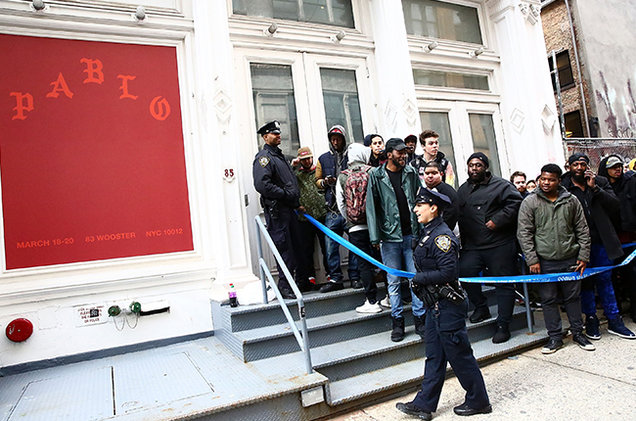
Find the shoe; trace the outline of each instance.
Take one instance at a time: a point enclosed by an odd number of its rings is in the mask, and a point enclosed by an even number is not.
[[[392,317],[392,325],[391,340],[394,342],[401,342],[404,338],[404,317],[397,317],[399,318]]]
[[[320,288],[320,293],[326,293],[341,290],[344,288],[343,284],[339,282],[332,281],[324,285]]]
[[[395,407],[400,411],[406,414],[417,417],[423,420],[432,420],[432,414],[416,406],[411,403],[404,403],[398,402]]]
[[[636,335],[631,331],[627,328],[625,326],[621,318],[619,317],[613,319],[608,319],[608,332],[610,333],[626,339],[636,339]]]
[[[425,339],[425,315],[419,317],[414,315],[413,317],[414,319],[415,334],[416,333],[423,339]]]
[[[478,323],[487,319],[491,318],[491,315],[488,308],[486,307],[479,307],[474,310],[473,314],[469,317],[470,322],[473,323]]]
[[[361,313],[377,313],[382,312],[382,308],[377,302],[372,304],[368,299],[367,299],[362,306],[356,307],[356,312]]]
[[[390,301],[388,295],[379,302],[380,306],[384,307],[385,308],[389,308],[390,310],[391,306]]]
[[[583,333],[578,333],[580,334],[575,334],[572,339],[574,343],[576,343],[580,348],[585,350],[588,351],[593,351],[596,349],[594,345],[590,342],[588,340]]]
[[[359,280],[355,280],[353,281],[352,282],[352,288],[355,289],[362,289],[363,287],[363,285],[361,281]]]
[[[503,343],[509,340],[511,336],[508,326],[504,325],[499,325],[498,323],[496,331],[492,339],[492,342],[496,344],[501,343]]]
[[[297,298],[294,292],[289,288],[279,288],[280,290],[281,296],[282,294],[283,299],[295,299]]]
[[[462,416],[469,416],[477,414],[487,414],[492,412],[492,406],[488,405],[485,407],[478,409],[471,408],[467,403],[458,406],[453,409],[456,414]]]
[[[599,328],[599,321],[596,315],[586,316],[585,327],[585,336],[590,339],[595,340],[600,340],[601,336]]]
[[[555,352],[559,349],[563,347],[564,345],[562,340],[554,338],[550,338],[547,344],[541,350],[542,354],[551,354]]]

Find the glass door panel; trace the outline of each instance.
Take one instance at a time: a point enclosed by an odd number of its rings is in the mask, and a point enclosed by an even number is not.
[[[497,176],[501,176],[501,169],[500,165],[495,132],[492,115],[486,114],[482,114],[468,113],[474,152],[481,152],[488,156],[490,163],[490,171]]]
[[[445,154],[446,158],[451,164],[453,168],[456,168],[455,159],[449,116],[448,112],[429,112],[425,111],[420,113],[420,116],[422,131],[429,129],[433,130],[439,134],[439,150]],[[457,188],[457,180],[454,174],[447,174],[446,182],[456,188]]]
[[[323,99],[327,124],[327,129],[337,124],[342,125],[345,129],[348,135],[348,139],[361,143],[363,140],[363,132],[361,114],[359,102],[355,71],[351,70],[324,68],[320,68]]]

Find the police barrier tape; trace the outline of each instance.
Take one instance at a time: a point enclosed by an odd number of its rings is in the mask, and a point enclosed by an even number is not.
[[[536,274],[516,276],[494,277],[459,278],[459,281],[469,283],[539,283],[569,281],[579,280],[603,272],[611,270],[615,268],[627,265],[636,257],[636,249],[624,261],[617,265],[591,268],[587,268],[582,275],[578,272],[564,273]],[[310,222],[330,238],[357,255],[390,274],[394,276],[408,278],[413,278],[416,273],[409,272],[388,267],[363,251],[342,237],[338,235],[307,213],[302,213]],[[624,248],[630,247],[636,245],[636,243],[624,244]]]

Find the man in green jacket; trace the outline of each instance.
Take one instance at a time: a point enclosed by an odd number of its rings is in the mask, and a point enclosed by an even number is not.
[[[419,227],[416,215],[412,212],[420,183],[417,173],[412,167],[406,165],[406,146],[402,139],[392,137],[386,144],[387,162],[369,173],[366,203],[367,223],[371,245],[380,248],[383,263],[391,268],[415,272],[412,244],[413,238],[418,239]],[[398,342],[404,338],[404,323],[400,277],[387,273],[387,285],[393,326],[391,336],[391,341]],[[424,333],[424,304],[411,290],[412,308],[416,333],[423,337]]]
[[[560,185],[561,169],[555,164],[548,164],[542,167],[538,188],[523,201],[519,210],[517,236],[531,273],[555,273],[578,272],[583,273],[590,258],[591,239],[582,206],[577,198]],[[541,351],[545,354],[553,353],[563,346],[561,317],[559,311],[558,294],[560,288],[573,337],[573,341],[583,349],[592,351],[596,348],[589,342],[583,333],[580,293],[581,280],[538,283],[545,322],[549,337],[549,341]]]

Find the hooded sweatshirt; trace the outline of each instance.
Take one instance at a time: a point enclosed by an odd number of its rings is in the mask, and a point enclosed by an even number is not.
[[[367,171],[371,169],[368,165],[371,152],[370,148],[364,146],[360,144],[354,143],[347,147],[348,165],[348,170],[353,171]],[[345,185],[348,175],[340,173],[336,186],[336,202],[341,215],[347,220],[347,227],[350,232],[363,230],[367,230],[368,228],[366,224],[362,224],[354,225],[351,221],[347,219],[346,213],[346,203],[344,191]]]
[[[342,134],[345,140],[345,143],[342,151],[337,151],[328,139],[329,151],[321,155],[316,166],[316,183],[319,189],[324,189],[325,193],[325,199],[328,209],[338,213],[335,197],[335,185],[331,186],[324,182],[327,176],[338,177],[341,171],[347,168],[347,141],[345,129],[342,126],[336,125],[329,130],[329,134],[336,132]]]

